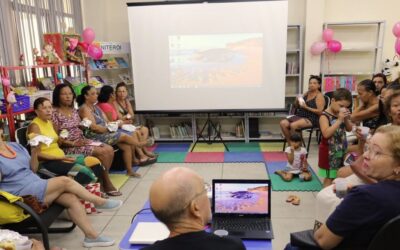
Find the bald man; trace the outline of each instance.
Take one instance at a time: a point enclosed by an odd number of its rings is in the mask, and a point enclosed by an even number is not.
[[[153,250],[151,249],[163,250],[172,249],[176,250],[191,249],[189,250],[217,249],[244,250],[245,248],[241,240],[227,236],[221,237],[205,232],[204,229],[206,225],[211,218],[211,209],[210,204],[205,187],[203,178],[193,171],[186,168],[177,167],[166,172],[153,183],[150,189],[150,199],[151,209],[156,217],[168,227],[170,234],[168,238],[164,240],[155,242],[153,245],[143,248],[145,250]]]

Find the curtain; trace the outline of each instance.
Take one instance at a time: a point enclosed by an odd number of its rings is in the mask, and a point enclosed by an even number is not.
[[[33,48],[41,49],[43,46],[43,40],[42,38],[44,33],[65,33],[71,29],[80,34],[82,31],[82,19],[81,0],[0,0],[0,65],[17,65],[20,63],[27,65],[33,65]],[[20,56],[23,55],[22,61]]]

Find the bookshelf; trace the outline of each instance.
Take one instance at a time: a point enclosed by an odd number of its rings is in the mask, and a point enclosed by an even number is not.
[[[96,60],[89,58],[87,62],[87,76],[91,85],[97,88],[101,88],[104,84],[113,86],[114,88],[120,82],[124,82],[128,87],[128,95],[133,106],[134,104],[134,93],[131,62],[130,53],[130,43],[114,42],[97,42],[101,47],[103,51],[103,58]]]
[[[294,98],[302,91],[303,67],[303,25],[288,25],[287,33],[286,76],[285,109],[280,111],[262,112],[214,112],[210,114],[212,122],[220,129],[221,137],[227,141],[242,141],[246,142],[253,141],[283,141],[280,131],[279,124],[280,119],[286,116],[290,104],[294,102]],[[207,114],[191,113],[181,113],[179,114],[143,114],[139,115],[141,123],[149,126],[151,132],[155,130],[156,137],[156,141],[195,141],[207,118]],[[183,136],[183,134],[177,137],[171,129],[183,122],[187,124],[191,123],[191,130],[186,131],[186,135],[192,132],[192,136]],[[259,128],[260,136],[253,136],[249,128],[250,120],[255,121]],[[203,135],[207,135],[206,131]]]
[[[303,25],[288,25],[287,36],[287,42],[286,65],[286,82],[285,103],[285,107],[288,108],[291,103],[293,103],[294,99],[298,94],[302,92],[303,65]]]
[[[3,82],[0,87],[0,98],[2,100],[5,111],[0,115],[0,119],[4,119],[7,120],[6,133],[8,133],[10,140],[15,141],[15,131],[18,127],[19,123],[23,123],[26,118],[26,115],[33,112],[33,104],[36,99],[40,97],[45,97],[52,100],[52,88],[61,82],[60,76],[67,78],[75,78],[82,82],[86,81],[83,77],[81,65],[69,62],[65,62],[60,64],[48,64],[24,66],[0,66],[0,72],[1,78],[9,78],[11,86],[5,86]],[[16,95],[17,103],[10,106],[6,98],[5,98],[10,91],[12,87]],[[43,79],[48,80],[50,89],[46,90],[36,90],[43,83]]]
[[[356,88],[356,84],[364,79],[370,78],[374,74],[380,72],[380,67],[382,60],[382,52],[384,36],[385,21],[369,21],[367,22],[347,22],[325,23],[323,29],[328,28],[333,30],[335,39],[341,41],[342,45],[342,51],[336,54],[326,51],[321,55],[321,62],[322,88],[324,92],[332,91],[339,87],[345,87],[352,91],[353,95],[357,95]]]

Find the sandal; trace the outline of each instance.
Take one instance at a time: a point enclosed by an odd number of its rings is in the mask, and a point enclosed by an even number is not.
[[[126,175],[130,176],[128,177],[141,178],[141,175],[139,173],[133,172],[131,173],[127,173]]]
[[[293,195],[289,195],[287,199],[286,198],[286,202],[287,202],[291,203],[295,198],[297,196]]]
[[[101,198],[108,199],[109,197],[107,193],[105,192],[101,192],[100,195]]]
[[[291,203],[294,205],[298,206],[299,204],[300,206],[300,198],[296,196],[295,196]]]
[[[109,196],[120,196],[123,194],[121,192],[117,190],[112,190],[114,191],[108,191],[105,193]]]
[[[146,142],[146,145],[145,146],[149,147],[153,146],[155,142],[154,138],[150,137],[149,137]]]

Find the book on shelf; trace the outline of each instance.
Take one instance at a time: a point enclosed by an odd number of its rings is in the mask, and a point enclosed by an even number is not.
[[[117,62],[115,58],[108,58],[107,61],[107,69],[115,69],[119,68],[119,64]]]
[[[290,61],[286,62],[286,74],[298,74],[298,65],[296,61]]]
[[[94,60],[94,64],[95,64],[97,69],[107,69],[107,61],[109,60],[105,59],[97,59],[99,60]]]
[[[124,58],[120,57],[115,57],[115,61],[116,61],[120,68],[128,68],[129,66],[127,62],[126,62]]]
[[[131,78],[129,74],[125,73],[126,74],[120,74],[118,75],[122,82],[125,82],[123,83],[127,84],[131,83]]]
[[[356,77],[354,76],[328,76],[323,78],[323,88],[325,92],[329,92],[334,91],[339,88],[345,88],[352,92],[356,90]]]

